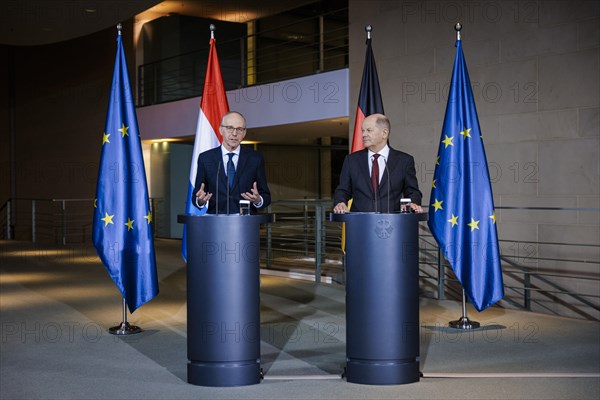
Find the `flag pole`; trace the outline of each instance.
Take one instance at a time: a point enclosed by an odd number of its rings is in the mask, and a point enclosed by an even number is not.
[[[458,320],[450,321],[449,323],[449,327],[457,329],[467,330],[479,328],[481,323],[475,321],[471,321],[467,316],[466,305],[466,298],[465,291],[463,288],[462,293],[462,316]]]
[[[108,330],[110,334],[119,335],[127,335],[134,334],[138,333],[142,331],[139,327],[131,325],[127,322],[127,306],[125,296],[122,300],[123,304],[123,318],[122,322],[118,325],[110,328]],[[122,36],[122,24],[118,23],[116,27],[117,28],[118,36]]]
[[[461,40],[461,37],[460,32],[462,28],[462,26],[459,21],[455,26],[454,28],[456,32],[456,38],[457,40]]]
[[[471,321],[467,316],[466,303],[466,296],[464,288],[462,290],[462,317],[457,320],[451,321],[449,323],[449,327],[457,329],[461,329],[466,330],[480,328],[480,323],[475,321]],[[460,41],[461,39],[460,30],[462,29],[462,25],[459,23],[457,23],[454,28],[456,32],[456,40]]]
[[[108,330],[110,334],[119,335],[127,335],[136,334],[142,332],[142,329],[134,325],[130,325],[127,321],[127,307],[125,298],[123,298],[123,319],[120,325],[112,327]]]

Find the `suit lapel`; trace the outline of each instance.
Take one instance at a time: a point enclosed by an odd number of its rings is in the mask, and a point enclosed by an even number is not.
[[[361,154],[360,158],[359,159],[359,168],[360,174],[363,178],[365,182],[365,183],[371,190],[369,191],[373,192],[371,184],[371,179],[369,171],[369,164],[370,160],[368,158],[368,151],[369,150],[365,149],[363,150],[364,154]]]
[[[217,165],[217,172],[216,176],[218,176],[217,188],[221,188],[228,184],[227,182],[227,178],[226,174],[227,170],[227,166],[224,162],[221,146],[215,148],[212,155],[215,165]]]
[[[390,149],[387,161],[386,160],[384,172],[380,184],[380,191],[385,191],[386,194],[389,189],[388,185],[393,175],[389,173],[394,170],[397,163],[399,159],[398,155],[391,147]]]
[[[236,169],[236,172],[234,176],[234,180],[232,189],[234,189],[239,183],[241,173],[244,171],[248,160],[248,155],[245,148],[241,147],[240,148],[240,152],[238,162]]]

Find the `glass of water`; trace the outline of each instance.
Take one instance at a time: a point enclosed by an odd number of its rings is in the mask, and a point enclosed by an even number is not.
[[[239,201],[240,213],[240,215],[250,215],[250,201],[248,200],[243,200],[243,199]]]
[[[400,201],[401,205],[400,208],[400,212],[403,213],[410,213],[411,211],[411,204],[412,200],[409,198],[402,198]]]

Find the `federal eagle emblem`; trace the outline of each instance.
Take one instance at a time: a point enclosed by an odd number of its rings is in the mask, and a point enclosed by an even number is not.
[[[393,229],[394,229],[389,220],[382,220],[384,219],[377,221],[374,231],[378,238],[382,239],[386,239],[390,237],[392,233]]]

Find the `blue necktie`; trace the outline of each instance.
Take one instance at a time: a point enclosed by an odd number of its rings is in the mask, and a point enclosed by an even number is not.
[[[227,163],[227,172],[229,188],[231,189],[233,186],[235,171],[235,167],[233,161],[233,156],[236,154],[231,152],[226,154],[230,157]]]

